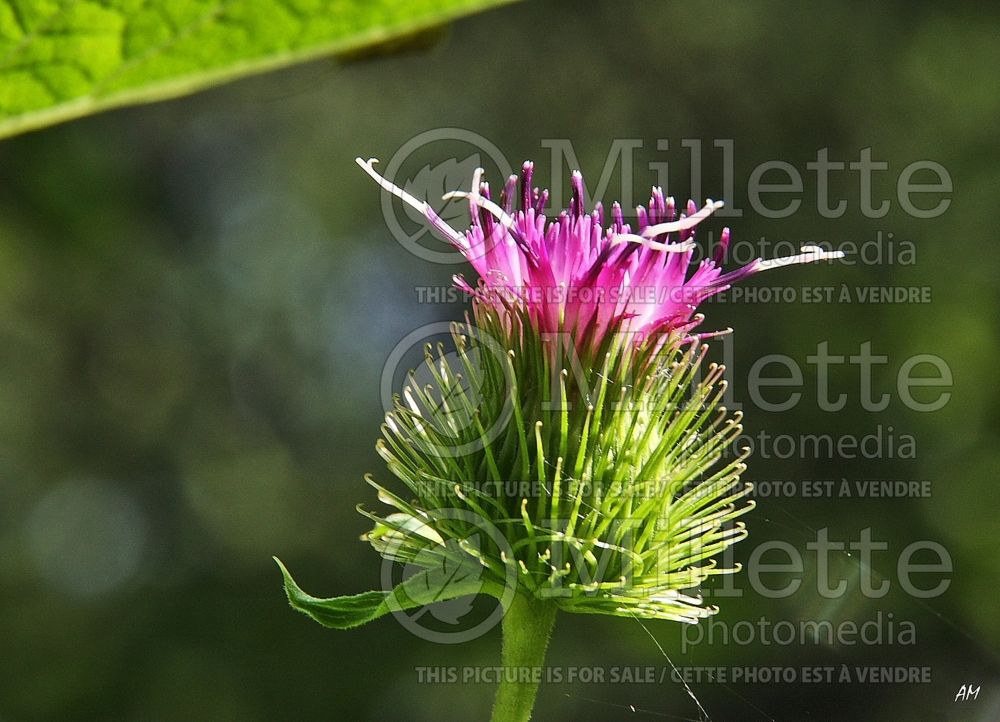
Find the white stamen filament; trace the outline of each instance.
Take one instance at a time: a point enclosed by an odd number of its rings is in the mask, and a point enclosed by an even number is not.
[[[374,164],[380,162],[375,158],[371,158],[366,161],[357,156],[356,162],[378,185],[388,192],[396,196],[426,217],[429,211],[434,212],[427,203],[419,200],[398,186],[386,179],[373,169]],[[464,237],[441,219],[439,230],[450,234],[450,239],[462,247],[466,246]],[[433,227],[438,228],[435,224]]]
[[[663,223],[649,226],[641,231],[641,235],[648,238],[653,236],[682,231],[694,227],[724,205],[724,201],[714,201],[708,199],[705,206],[693,215],[671,222]]]
[[[666,244],[649,239],[639,235],[626,233],[613,234],[612,240],[612,244],[627,242],[634,242],[652,249],[668,252],[683,252],[689,250],[695,246],[694,241],[685,241],[681,243]]]
[[[375,158],[371,158],[366,161],[360,157],[356,157],[356,163],[385,190],[399,198],[423,214],[427,212],[428,204],[417,199],[379,174],[374,169],[374,164],[380,162]]]
[[[501,207],[491,200],[480,196],[477,189],[475,193],[463,191],[452,191],[447,193],[442,196],[442,200],[449,200],[455,198],[466,198],[472,200],[477,205],[488,211],[497,218],[501,225],[508,229],[513,229],[517,222],[509,215],[503,211]],[[482,169],[477,169],[477,173],[481,173]]]
[[[779,258],[760,261],[756,267],[760,270],[766,270],[791,265],[843,258],[846,255],[841,251],[825,251],[821,247],[813,245],[805,245],[801,247],[801,253],[796,255]]]
[[[478,205],[481,199],[480,188],[481,178],[484,171],[481,167],[477,167],[474,171],[471,186],[469,198],[473,205]],[[444,196],[442,200],[448,200]]]

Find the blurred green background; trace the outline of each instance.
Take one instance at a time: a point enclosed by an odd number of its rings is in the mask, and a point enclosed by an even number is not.
[[[434,48],[338,65],[321,61],[166,103],[118,111],[0,142],[0,720],[482,719],[488,715],[492,686],[419,684],[416,667],[496,664],[500,630],[462,646],[437,646],[412,636],[391,618],[352,632],[327,632],[287,607],[271,554],[281,555],[305,588],[321,596],[359,592],[379,586],[379,558],[358,536],[368,527],[353,505],[376,505],[363,473],[390,480],[373,448],[380,421],[379,376],[396,341],[421,324],[459,317],[461,306],[418,304],[415,287],[447,284],[456,269],[416,259],[393,240],[382,219],[377,188],[353,165],[356,154],[384,158],[420,132],[449,125],[473,130],[497,144],[512,165],[536,157],[539,184],[550,182],[546,138],[569,138],[594,184],[613,138],[640,138],[633,178],[639,190],[656,180],[646,163],[669,160],[673,194],[688,197],[688,155],[680,139],[704,139],[702,195],[723,196],[722,166],[711,139],[732,138],[736,148],[735,202],[745,217],[729,220],[737,239],[864,241],[881,231],[914,242],[917,262],[828,266],[776,272],[749,285],[930,286],[930,304],[711,304],[709,326],[735,326],[735,395],[748,402],[741,374],[764,353],[787,353],[806,369],[804,399],[782,414],[747,410],[750,433],[865,435],[880,425],[916,439],[912,459],[752,459],[747,479],[929,479],[930,499],[771,498],[748,518],[752,537],[735,552],[744,561],[756,543],[779,538],[801,549],[824,526],[833,540],[854,541],[865,527],[890,547],[874,564],[894,585],[888,597],[870,601],[856,590],[857,561],[838,555],[832,573],[852,580],[851,592],[833,606],[817,594],[810,555],[802,590],[788,599],[722,598],[720,620],[872,619],[878,611],[915,623],[916,645],[700,645],[682,653],[680,629],[664,622],[647,625],[676,665],[919,665],[933,668],[931,684],[694,684],[693,690],[713,719],[1000,720],[998,561],[997,264],[992,246],[1000,170],[995,134],[1000,98],[991,76],[1000,65],[999,9],[900,2],[875,8],[863,3],[641,4],[522,4],[459,21]],[[537,719],[698,719],[698,711],[681,685],[551,684],[540,691]],[[627,619],[562,616],[549,655],[551,665],[663,665],[667,663],[643,628]],[[839,220],[819,218],[809,162],[826,146],[833,160],[852,161],[867,146],[890,170],[875,177],[874,196],[892,201],[888,216],[871,220],[859,212],[857,176],[844,174],[831,191],[851,204]],[[854,355],[866,340],[890,362],[875,368],[874,388],[894,394],[888,410],[870,414],[859,407],[857,367],[839,367],[830,384],[851,399],[839,414],[820,411],[807,358],[826,339],[833,354]],[[947,594],[921,604],[897,589],[893,563],[904,546],[924,538],[946,546],[956,568]],[[774,158],[792,163],[805,177],[802,209],[786,220],[765,220],[748,208],[745,180],[755,165]],[[942,163],[955,183],[950,210],[935,220],[914,219],[898,208],[894,181],[904,166],[922,158]],[[940,355],[955,375],[951,401],[937,413],[917,413],[900,403],[893,384],[901,362],[918,352]],[[976,701],[953,702],[960,685],[981,684]]]

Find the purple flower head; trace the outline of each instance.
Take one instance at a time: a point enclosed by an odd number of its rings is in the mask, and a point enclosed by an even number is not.
[[[609,220],[599,202],[589,213],[585,207],[583,178],[579,171],[573,171],[570,207],[551,219],[543,213],[550,194],[531,185],[534,164],[525,161],[520,176],[510,175],[497,203],[491,199],[488,184],[481,181],[482,169],[475,171],[470,191],[453,191],[444,198],[468,198],[472,225],[462,233],[450,227],[431,208],[380,176],[372,167],[376,160],[357,159],[358,164],[388,191],[422,212],[431,226],[466,257],[480,277],[474,288],[460,275],[454,277],[458,287],[473,295],[476,303],[493,306],[499,311],[514,308],[523,311],[539,334],[567,334],[578,348],[597,349],[609,333],[631,333],[638,344],[655,338],[680,337],[689,341],[729,331],[691,334],[704,318],[696,309],[701,302],[760,270],[842,257],[844,253],[826,251],[816,246],[803,246],[801,254],[769,260],[756,259],[727,273],[721,266],[730,240],[730,229],[724,228],[712,256],[693,265],[695,227],[724,204],[709,200],[699,209],[692,200],[678,216],[673,197],[664,197],[662,189],[654,186],[648,207],[638,206],[636,230],[624,221],[621,206],[614,202]]]

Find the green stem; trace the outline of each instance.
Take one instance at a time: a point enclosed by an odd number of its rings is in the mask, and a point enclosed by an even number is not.
[[[534,599],[522,594],[516,594],[502,621],[502,664],[505,669],[496,696],[490,722],[526,722],[530,719],[541,677],[547,647],[554,623],[557,609],[555,603]]]

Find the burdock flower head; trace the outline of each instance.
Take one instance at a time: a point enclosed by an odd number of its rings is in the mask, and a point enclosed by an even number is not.
[[[589,213],[584,205],[584,182],[579,170],[572,174],[570,207],[551,220],[544,213],[549,193],[532,187],[533,163],[524,162],[520,176],[510,175],[497,203],[491,199],[489,186],[475,173],[471,191],[453,191],[444,198],[466,197],[470,204],[471,225],[463,234],[446,225],[425,202],[420,202],[376,173],[373,160],[356,159],[360,166],[384,188],[422,212],[430,224],[467,258],[480,277],[475,288],[460,275],[455,277],[456,285],[474,296],[479,303],[502,307],[515,306],[524,312],[536,333],[561,333],[581,349],[596,348],[612,333],[634,333],[636,343],[665,338],[695,328],[704,318],[694,312],[703,300],[729,288],[732,284],[764,269],[841,257],[840,252],[826,252],[815,246],[805,246],[798,255],[769,260],[758,259],[727,273],[721,267],[730,242],[730,229],[724,228],[712,256],[691,269],[696,226],[724,204],[709,200],[700,210],[690,199],[679,218],[674,200],[654,186],[648,208],[637,207],[637,230],[625,223],[620,205],[614,202],[609,225],[600,202]]]
[[[392,512],[382,516],[362,510],[375,524],[366,538],[382,555],[422,570],[394,589],[322,601],[303,593],[286,573],[286,588],[293,606],[330,627],[354,626],[386,613],[472,593],[490,593],[504,602],[504,663],[539,665],[556,610],[694,622],[717,611],[704,605],[698,587],[711,575],[738,571],[717,565],[718,554],[747,535],[739,516],[751,509],[750,486],[739,481],[745,460],[724,454],[742,432],[739,413],[731,414],[720,404],[725,387],[722,365],[703,363],[707,348],[704,339],[727,331],[700,332],[699,303],[764,269],[840,257],[840,253],[804,246],[801,254],[722,270],[731,234],[725,228],[711,257],[694,264],[696,227],[722,204],[689,202],[682,213],[655,187],[648,208],[638,207],[636,228],[625,222],[621,207],[586,209],[582,175],[573,173],[570,207],[551,219],[545,214],[549,194],[532,186],[532,163],[507,181],[496,202],[477,170],[469,190],[447,194],[468,200],[472,225],[462,233],[448,226],[431,208],[376,173],[373,159],[357,163],[386,190],[419,210],[430,225],[466,257],[479,277],[473,284],[457,275],[454,282],[472,296],[472,317],[453,327],[454,353],[440,346],[425,349],[427,384],[419,384],[413,374],[387,418],[377,450],[408,491],[408,499],[370,481]],[[535,688],[501,684],[495,719],[524,718]]]

